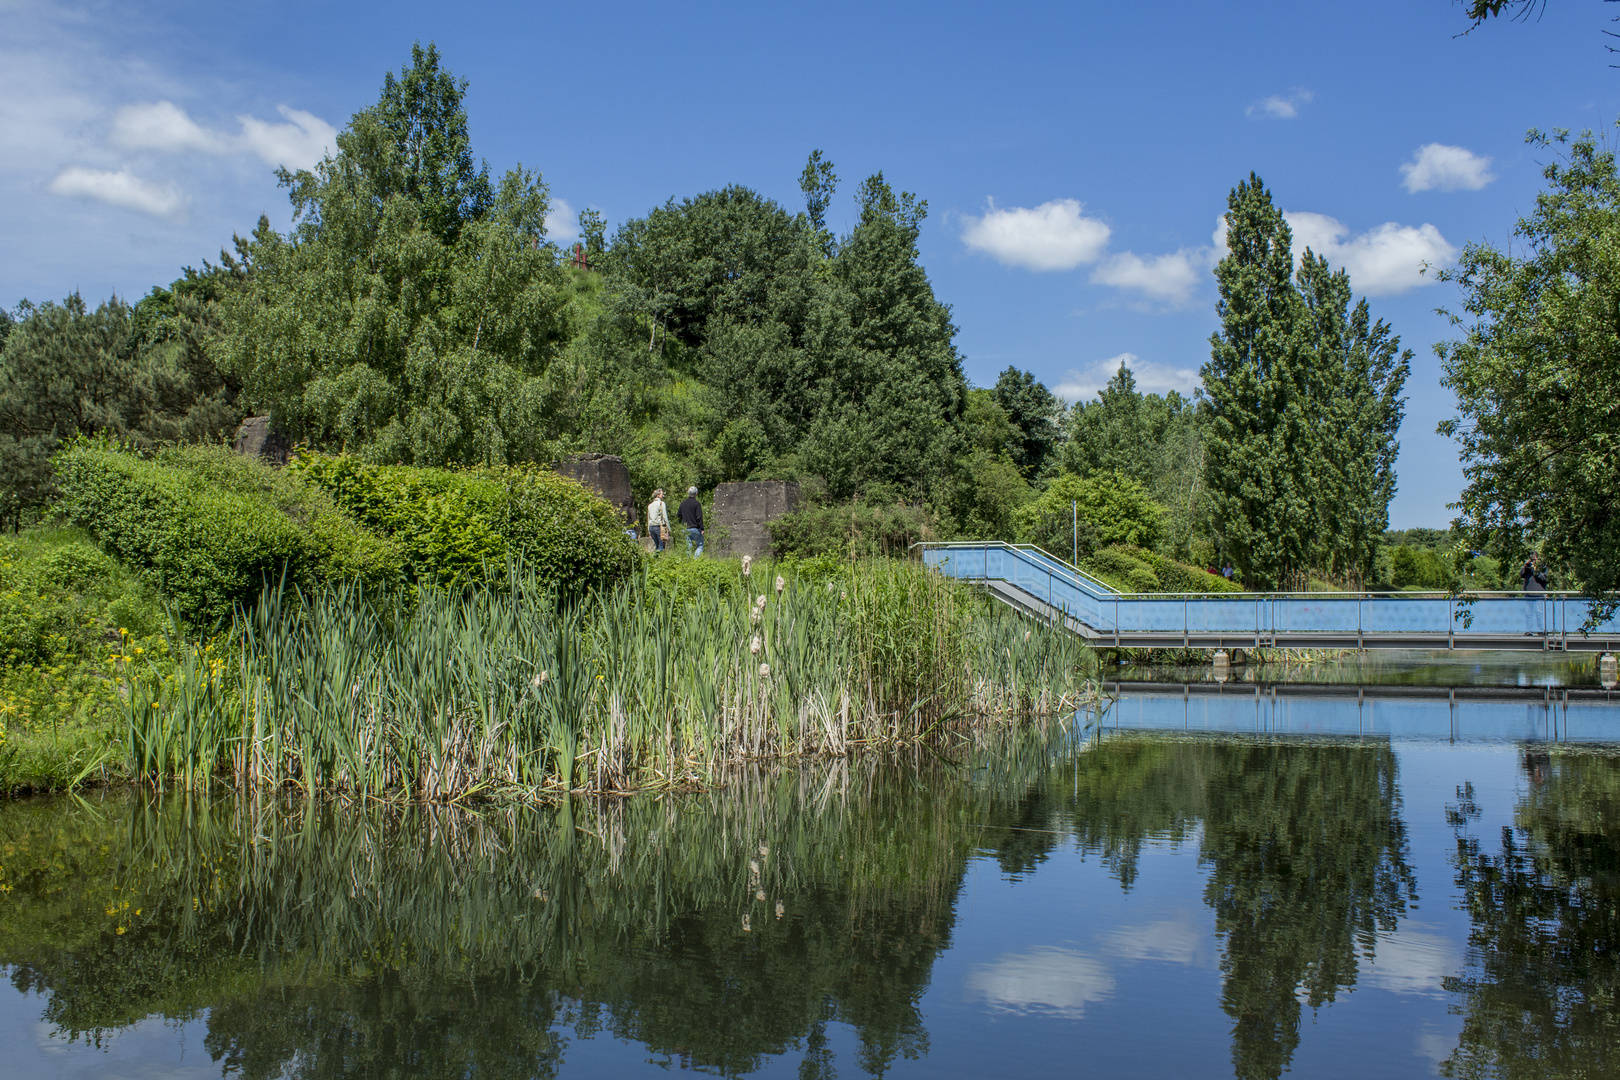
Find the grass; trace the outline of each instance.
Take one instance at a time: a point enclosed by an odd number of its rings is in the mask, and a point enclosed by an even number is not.
[[[563,600],[515,568],[502,589],[419,589],[415,595],[368,595],[355,584],[303,593],[273,588],[237,620],[226,645],[186,649],[173,659],[130,668],[124,723],[132,773],[156,785],[204,789],[225,778],[244,787],[280,787],[441,800],[698,786],[747,761],[845,755],[860,747],[907,745],[962,723],[997,723],[1074,711],[1091,693],[1088,652],[1072,635],[985,601],[913,563],[878,561],[855,563],[831,575],[732,571],[737,580],[689,589],[658,587],[647,579],[583,601]]]
[[[138,779],[159,787],[208,788],[221,782],[446,800],[703,786],[748,760],[847,755],[864,747],[897,747],[936,737],[948,728],[1070,712],[1089,695],[1090,654],[1074,636],[1014,614],[907,562],[824,558],[755,564],[671,556],[650,561],[638,581],[573,603],[515,569],[497,589],[422,589],[380,594],[353,583],[311,590],[273,589],[210,642],[189,641],[140,577],[104,554],[77,529],[40,529],[0,540],[0,794],[71,789],[83,783]]]
[[[103,553],[77,529],[51,527],[0,538],[0,792],[57,790],[73,786],[92,776],[105,776],[122,765],[124,754],[115,732],[119,715],[117,658],[166,654],[166,637],[158,631],[168,621],[155,593],[131,572]]]

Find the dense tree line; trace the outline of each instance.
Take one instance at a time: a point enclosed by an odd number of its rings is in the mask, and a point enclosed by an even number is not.
[[[671,200],[611,232],[597,211],[581,213],[579,254],[564,254],[545,231],[552,200],[539,174],[518,166],[497,179],[473,153],[462,81],[445,70],[433,46],[422,47],[338,136],[336,150],[310,171],[280,173],[295,215],[286,234],[264,220],[210,263],[139,299],[23,304],[0,320],[0,519],[13,528],[54,497],[50,454],[82,433],[142,444],[223,439],[243,416],[266,412],[294,439],[377,463],[463,466],[544,463],[581,450],[621,454],[638,492],[747,479],[801,479],[814,502],[910,507],[923,536],[1001,537],[1081,552],[1085,537],[1148,536],[1155,553],[1208,567],[1229,561],[1249,587],[1300,587],[1315,579],[1356,585],[1387,579],[1387,519],[1410,354],[1339,272],[1309,250],[1296,263],[1289,227],[1258,176],[1229,194],[1225,255],[1215,269],[1220,322],[1196,395],[1143,393],[1124,365],[1096,398],[1068,408],[1030,373],[1009,367],[989,388],[968,385],[949,307],[936,296],[917,249],[928,203],[877,173],[855,185],[853,225],[839,234],[827,222],[842,186],[832,161],[814,151],[800,176],[803,207],[788,207],[740,185]],[[1468,474],[1462,538],[1505,564],[1540,546],[1569,581],[1613,589],[1611,469],[1603,469],[1615,331],[1590,313],[1615,310],[1606,265],[1620,195],[1612,158],[1585,140],[1547,174],[1553,187],[1519,230],[1529,245],[1525,259],[1471,246],[1455,272],[1476,323],[1444,352]],[[1057,498],[1082,480],[1093,517],[1078,522],[1080,498]]]

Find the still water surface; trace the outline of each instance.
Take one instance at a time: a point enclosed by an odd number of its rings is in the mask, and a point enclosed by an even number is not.
[[[1373,701],[1287,698],[1281,705],[1168,691],[1132,694],[1091,731],[967,747],[949,759],[741,778],[723,793],[546,809],[465,811],[118,795],[0,804],[0,1075],[23,1077],[638,1076],[685,1068],[732,1076],[1127,1077],[1605,1076],[1620,1073],[1620,709],[1604,703]]]

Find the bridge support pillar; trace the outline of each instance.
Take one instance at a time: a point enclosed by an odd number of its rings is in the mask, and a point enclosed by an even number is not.
[[[1225,683],[1230,677],[1230,659],[1225,649],[1218,649],[1212,656],[1213,673],[1216,681]]]
[[[1620,664],[1617,664],[1617,659],[1613,653],[1604,653],[1599,659],[1599,672],[1600,682],[1604,689],[1614,689],[1620,682]]]

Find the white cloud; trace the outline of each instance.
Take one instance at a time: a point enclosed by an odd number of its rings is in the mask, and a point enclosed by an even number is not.
[[[1131,372],[1138,390],[1144,393],[1166,393],[1173,390],[1189,397],[1202,382],[1197,369],[1176,367],[1142,360],[1133,353],[1125,352],[1080,369],[1071,369],[1052,389],[1054,394],[1071,403],[1087,400],[1099,394],[1123,363]]]
[[[1184,306],[1192,301],[1195,289],[1207,276],[1215,261],[1214,251],[1208,248],[1184,248],[1170,254],[1144,257],[1128,252],[1111,257],[1094,271],[1091,277],[1092,282],[1137,292],[1149,299],[1175,306]]]
[[[190,200],[175,184],[158,184],[143,180],[124,169],[116,172],[74,166],[65,169],[49,182],[48,188],[52,193],[68,197],[85,198],[172,220],[183,220]]]
[[[544,223],[546,235],[552,242],[559,244],[570,244],[580,238],[577,214],[566,200],[559,198],[552,198]]]
[[[1077,951],[1052,947],[1038,947],[1023,953],[1006,954],[989,964],[977,966],[967,977],[967,988],[998,1010],[1045,1013],[1075,1019],[1082,1017],[1087,1004],[1108,1000],[1115,990],[1115,979],[1103,963]]]
[[[237,116],[242,132],[235,137],[204,128],[173,102],[167,100],[121,107],[115,114],[108,141],[122,149],[174,153],[198,152],[218,155],[253,154],[267,164],[296,170],[310,168],[335,148],[336,128],[310,113],[283,105],[277,108],[285,122],[269,122],[246,115]]]
[[[175,104],[169,101],[122,106],[114,115],[109,141],[114,145],[127,150],[150,150],[172,153],[195,151],[210,153],[225,153],[229,151],[228,140],[216,133],[204,129]]]
[[[1463,147],[1432,143],[1419,147],[1412,162],[1401,165],[1400,169],[1404,177],[1403,183],[1408,191],[1414,193],[1430,190],[1450,191],[1463,190],[1480,190],[1494,180],[1495,176],[1488,170],[1492,159],[1477,155]]]
[[[74,199],[91,199],[158,217],[174,220],[182,220],[191,201],[176,185],[158,185],[120,168],[118,172],[74,166],[62,170],[49,184],[50,192]]]
[[[1100,258],[1107,246],[1111,231],[1105,222],[1084,216],[1082,203],[1073,199],[1056,199],[1032,208],[997,209],[991,201],[982,217],[967,216],[962,238],[969,248],[986,252],[1004,264],[1040,271],[1068,270]]]
[[[1314,93],[1307,89],[1297,87],[1285,94],[1281,95],[1272,95],[1250,105],[1246,110],[1246,115],[1251,118],[1290,119],[1297,117],[1300,108],[1314,99]]]
[[[1436,282],[1433,275],[1423,273],[1424,265],[1440,269],[1456,258],[1458,252],[1431,223],[1416,227],[1389,222],[1360,234],[1352,234],[1348,227],[1328,215],[1308,212],[1284,212],[1293,234],[1293,252],[1296,264],[1306,247],[1349,273],[1352,286],[1358,293],[1374,296],[1391,295]]]
[[[327,154],[335,150],[336,129],[313,114],[283,105],[277,107],[286,123],[265,122],[243,114],[237,117],[243,128],[238,142],[241,147],[255,154],[265,163],[294,170],[311,168]]]

